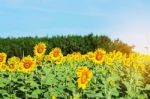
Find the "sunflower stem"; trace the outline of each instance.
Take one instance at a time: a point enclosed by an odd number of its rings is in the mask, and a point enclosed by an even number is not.
[[[42,89],[42,75],[43,65],[41,68],[41,91]],[[42,97],[43,96],[42,92],[43,93],[42,91],[41,96]]]
[[[24,79],[25,80],[24,83],[25,83],[25,87],[27,87],[27,83],[26,82],[27,78],[27,74],[25,74]],[[25,90],[25,99],[29,99],[27,97],[27,90]]]
[[[12,92],[11,83],[9,84],[9,86],[8,93],[9,91],[11,96]],[[12,73],[10,73],[9,80],[10,78],[10,82],[11,82],[12,79]]]
[[[82,90],[81,89],[82,99],[84,99],[84,91]]]

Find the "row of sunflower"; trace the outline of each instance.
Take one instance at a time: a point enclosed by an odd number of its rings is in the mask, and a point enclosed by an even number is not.
[[[34,55],[32,58],[30,55],[26,56],[21,59],[15,56],[7,59],[7,54],[3,53],[0,53],[0,81],[1,79],[0,86],[0,98],[12,99],[25,98],[27,99],[30,98],[46,99],[53,98],[68,98],[72,99],[85,98],[90,98],[117,99],[115,98],[124,99],[142,99],[149,98],[150,85],[146,82],[148,78],[144,76],[147,70],[145,68],[149,66],[150,62],[150,55],[144,55],[137,53],[132,53],[129,55],[124,54],[120,52],[113,51],[108,53],[102,49],[98,49],[93,52],[89,52],[86,54],[82,54],[79,52],[74,52],[63,57],[63,55],[60,48],[55,48],[50,51],[48,55],[45,55],[46,47],[45,43],[38,43],[34,48]]]
[[[36,66],[44,61],[49,61],[54,62],[57,64],[61,64],[66,61],[68,62],[83,61],[88,60],[86,61],[91,61],[96,64],[101,64],[104,62],[105,64],[112,65],[110,64],[114,62],[112,61],[116,61],[116,60],[123,63],[124,66],[130,66],[130,64],[134,61],[133,65],[136,69],[137,68],[136,64],[141,64],[141,69],[144,70],[144,66],[143,61],[149,59],[150,59],[147,55],[141,55],[141,56],[137,53],[132,53],[128,58],[124,53],[124,55],[120,52],[111,52],[106,55],[106,53],[105,51],[101,49],[97,49],[94,53],[92,52],[88,52],[87,54],[83,55],[81,55],[78,51],[77,53],[75,52],[71,54],[66,55],[68,56],[63,56],[60,49],[58,48],[54,48],[49,54],[44,56],[45,50],[46,52],[46,48],[45,44],[41,43],[40,43],[34,48],[35,55],[36,56],[32,57],[29,55],[25,57],[21,58],[23,59],[21,61],[20,58],[15,56],[12,57],[7,60],[7,64],[6,61],[7,55],[4,53],[0,53],[0,69],[1,71],[5,71],[8,70],[12,72],[16,70],[18,71],[25,72],[29,72],[33,70]]]

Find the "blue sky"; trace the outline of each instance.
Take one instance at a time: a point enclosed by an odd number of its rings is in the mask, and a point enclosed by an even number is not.
[[[135,51],[146,53],[145,46],[148,46],[150,49],[150,39],[149,41],[150,33],[150,0],[0,0],[0,37],[6,37],[11,36],[9,37],[32,36],[48,36],[57,35],[78,34],[83,35],[88,34],[92,32],[99,35],[103,34],[107,35],[113,39],[119,38],[125,42],[130,44],[130,45],[134,44],[136,46]]]

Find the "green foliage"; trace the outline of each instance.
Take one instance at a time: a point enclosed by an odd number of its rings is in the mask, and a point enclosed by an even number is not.
[[[0,99],[51,99],[53,95],[59,99],[80,99],[84,99],[88,98],[93,99],[147,99],[147,95],[143,91],[144,89],[143,80],[141,80],[142,75],[141,74],[138,70],[136,72],[131,69],[123,67],[119,62],[115,62],[110,65],[103,64],[97,65],[89,61],[83,61],[79,62],[72,63],[66,62],[62,64],[58,65],[57,65],[51,62],[44,62],[37,67],[36,70],[30,73],[12,72],[0,72]],[[86,89],[82,90],[78,88],[76,72],[77,68],[81,67],[83,66],[88,66],[92,72],[93,74],[92,78],[88,84]],[[150,85],[146,85],[145,90],[150,90]]]
[[[132,52],[132,49],[133,47],[126,44],[119,40],[114,40],[116,41],[111,40],[108,36],[101,35],[101,36],[96,35],[96,36],[92,34],[88,34],[90,35],[81,36],[73,35],[75,36],[70,35],[66,36],[54,36],[50,38],[51,37],[40,37],[42,38],[36,37],[30,37],[12,38],[0,38],[0,52],[4,52],[7,53],[8,57],[15,56],[21,57],[24,55],[29,55],[29,54],[33,56],[33,48],[37,43],[42,42],[46,43],[47,47],[47,51],[51,50],[52,48],[57,47],[61,48],[64,55],[71,53],[75,51],[76,52],[81,52],[82,54],[86,53],[90,51],[93,51],[98,48],[102,48],[108,52],[115,50],[120,51],[124,53],[130,54],[128,53]],[[50,52],[46,52],[47,54]]]
[[[150,99],[150,64],[149,62],[146,66],[146,68],[144,74],[143,74],[145,82],[145,91]]]

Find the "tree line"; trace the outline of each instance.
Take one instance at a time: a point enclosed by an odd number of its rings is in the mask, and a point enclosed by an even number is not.
[[[107,51],[107,52],[114,51],[112,50],[120,51],[123,53],[129,54],[132,52],[133,46],[130,46],[127,44],[118,39],[114,40],[110,39],[108,36],[102,35],[96,35],[90,34],[82,36],[80,35],[75,35],[59,36],[47,37],[49,36],[43,37],[23,37],[15,38],[11,37],[5,38],[0,38],[0,52],[6,52],[8,57],[15,56],[22,57],[28,55],[34,56],[33,55],[33,49],[36,44],[40,42],[42,42],[46,43],[47,47],[46,55],[47,54],[48,54],[52,48],[58,47],[61,48],[62,52],[65,55],[74,52],[80,52],[83,54],[84,54],[90,51],[93,51],[98,48],[101,48]]]

